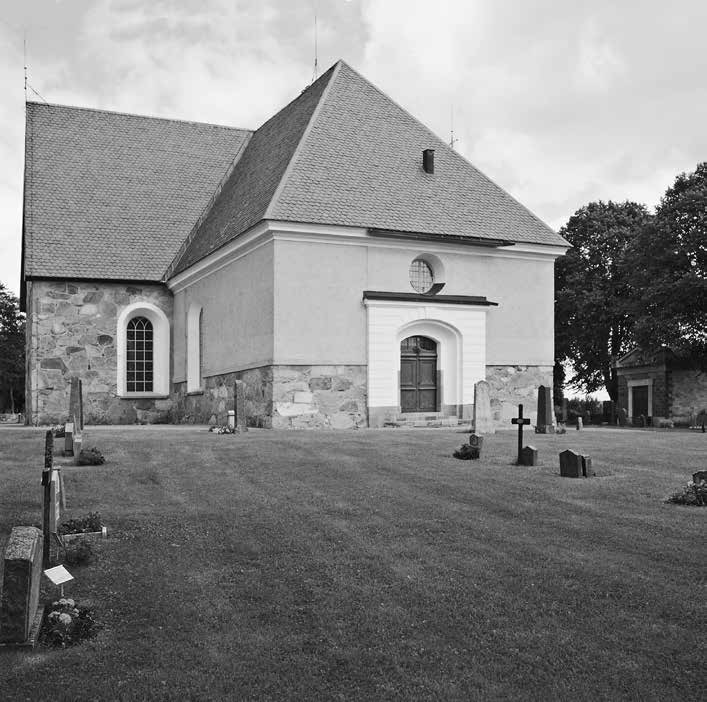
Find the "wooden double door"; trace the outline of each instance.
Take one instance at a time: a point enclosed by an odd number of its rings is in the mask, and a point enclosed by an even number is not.
[[[400,395],[401,409],[403,413],[418,412],[437,412],[437,396],[438,392],[437,383],[437,345],[435,341],[427,337],[421,336],[411,336],[401,341],[400,380]]]

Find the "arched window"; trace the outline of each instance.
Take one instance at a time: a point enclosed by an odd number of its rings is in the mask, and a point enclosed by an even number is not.
[[[153,392],[154,360],[153,345],[154,339],[153,326],[148,318],[141,316],[137,316],[129,320],[126,331],[127,343],[126,354],[126,386],[127,392]]]
[[[187,392],[197,392],[203,389],[202,381],[203,377],[203,310],[201,306],[195,304],[190,306],[187,317]]]
[[[117,367],[116,372],[117,395],[121,397],[130,396],[165,397],[169,395],[170,373],[170,324],[165,312],[150,302],[138,302],[126,306],[118,316],[116,334]]]

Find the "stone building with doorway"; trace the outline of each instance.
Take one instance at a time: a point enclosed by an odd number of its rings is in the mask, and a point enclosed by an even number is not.
[[[653,424],[662,419],[669,419],[679,425],[692,425],[699,414],[707,414],[707,357],[678,357],[670,348],[664,347],[656,351],[647,352],[641,349],[634,349],[615,362],[618,386],[618,406],[626,410],[629,421],[635,424],[642,424],[641,417],[645,417],[648,424]]]
[[[507,426],[520,401],[534,411],[537,386],[553,383],[553,261],[567,250],[568,243],[342,60],[260,127],[252,130],[37,103],[27,104],[25,185],[21,298],[27,314],[27,420],[32,424],[56,422],[66,418],[71,376],[82,378],[87,423],[180,422],[224,422],[236,379],[244,380],[249,424],[273,428],[378,426],[408,417],[469,418],[476,381],[489,381],[495,421]]]

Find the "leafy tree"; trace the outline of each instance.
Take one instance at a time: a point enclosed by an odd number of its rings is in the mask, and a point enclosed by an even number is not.
[[[22,410],[24,402],[25,353],[25,321],[24,316],[19,309],[19,301],[0,281],[0,410],[8,408],[13,412]]]
[[[668,189],[657,208],[652,222],[642,230],[631,246],[632,281],[634,304],[632,312],[635,322],[635,337],[638,346],[649,349],[667,344],[678,355],[707,354],[707,162],[699,163],[694,173],[678,175],[673,186]]]
[[[613,359],[628,352],[633,344],[633,325],[630,276],[632,268],[628,256],[632,242],[651,219],[644,205],[628,201],[620,203],[598,201],[590,203],[577,211],[560,231],[573,247],[555,265],[555,333],[556,361],[561,364],[569,362],[575,372],[569,383],[589,393],[605,387],[613,400],[617,401],[617,389],[612,364]]]

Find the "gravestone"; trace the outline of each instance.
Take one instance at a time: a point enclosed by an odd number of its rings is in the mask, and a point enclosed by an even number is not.
[[[626,409],[622,407],[618,410],[617,415],[617,421],[619,426],[626,426],[627,420],[627,413]]]
[[[494,434],[495,430],[491,410],[489,385],[487,381],[481,380],[474,384],[474,405],[473,412],[474,432],[477,434]]]
[[[57,470],[52,470],[50,479],[49,516],[49,532],[52,534],[57,534],[61,515],[61,505],[60,501],[61,493],[61,486],[60,475]]]
[[[469,439],[469,445],[473,448],[477,448],[479,457],[483,446],[483,436],[478,435],[474,433],[471,433]]]
[[[64,456],[74,456],[74,424],[71,420],[65,424],[64,431],[65,432],[64,439],[65,437],[64,446]]]
[[[521,455],[521,460],[520,465],[529,466],[536,466],[538,463],[538,450],[534,446],[528,445],[522,448]]]
[[[579,478],[583,476],[582,456],[570,450],[565,450],[559,454],[560,464],[560,475],[563,477]]]
[[[38,607],[42,563],[43,539],[40,530],[34,527],[19,526],[12,529],[4,555],[4,570],[2,594],[0,601],[0,642],[20,644],[27,642],[37,619],[42,617]]]
[[[43,568],[49,567],[50,555],[51,531],[50,527],[51,505],[51,482],[53,470],[53,434],[51,430],[48,430],[45,435],[45,441],[44,464],[41,483],[43,487],[43,496],[42,501],[43,513],[42,517],[43,525]]]
[[[245,408],[245,381],[235,380],[234,397],[234,408],[235,412],[234,425],[234,431],[237,433],[245,432],[248,430],[246,413]]]
[[[565,477],[579,478],[582,477],[592,477],[596,475],[592,467],[592,462],[591,457],[578,454],[570,450],[566,450],[559,454],[560,464],[560,476]]]
[[[577,423],[576,428],[578,431],[583,429],[583,420],[581,416],[578,416],[577,419]]]
[[[602,405],[603,421],[611,425],[614,421],[616,411],[614,402],[610,400],[606,401],[603,401]]]
[[[538,389],[537,412],[537,419],[535,428],[535,432],[543,434],[554,433],[553,416],[551,388],[541,385]]]
[[[73,376],[71,379],[69,408],[69,422],[74,422],[76,434],[83,430],[83,413],[82,390],[82,380]]]
[[[583,477],[594,477],[596,474],[592,467],[592,460],[590,456],[581,455],[582,463],[582,469]]]

